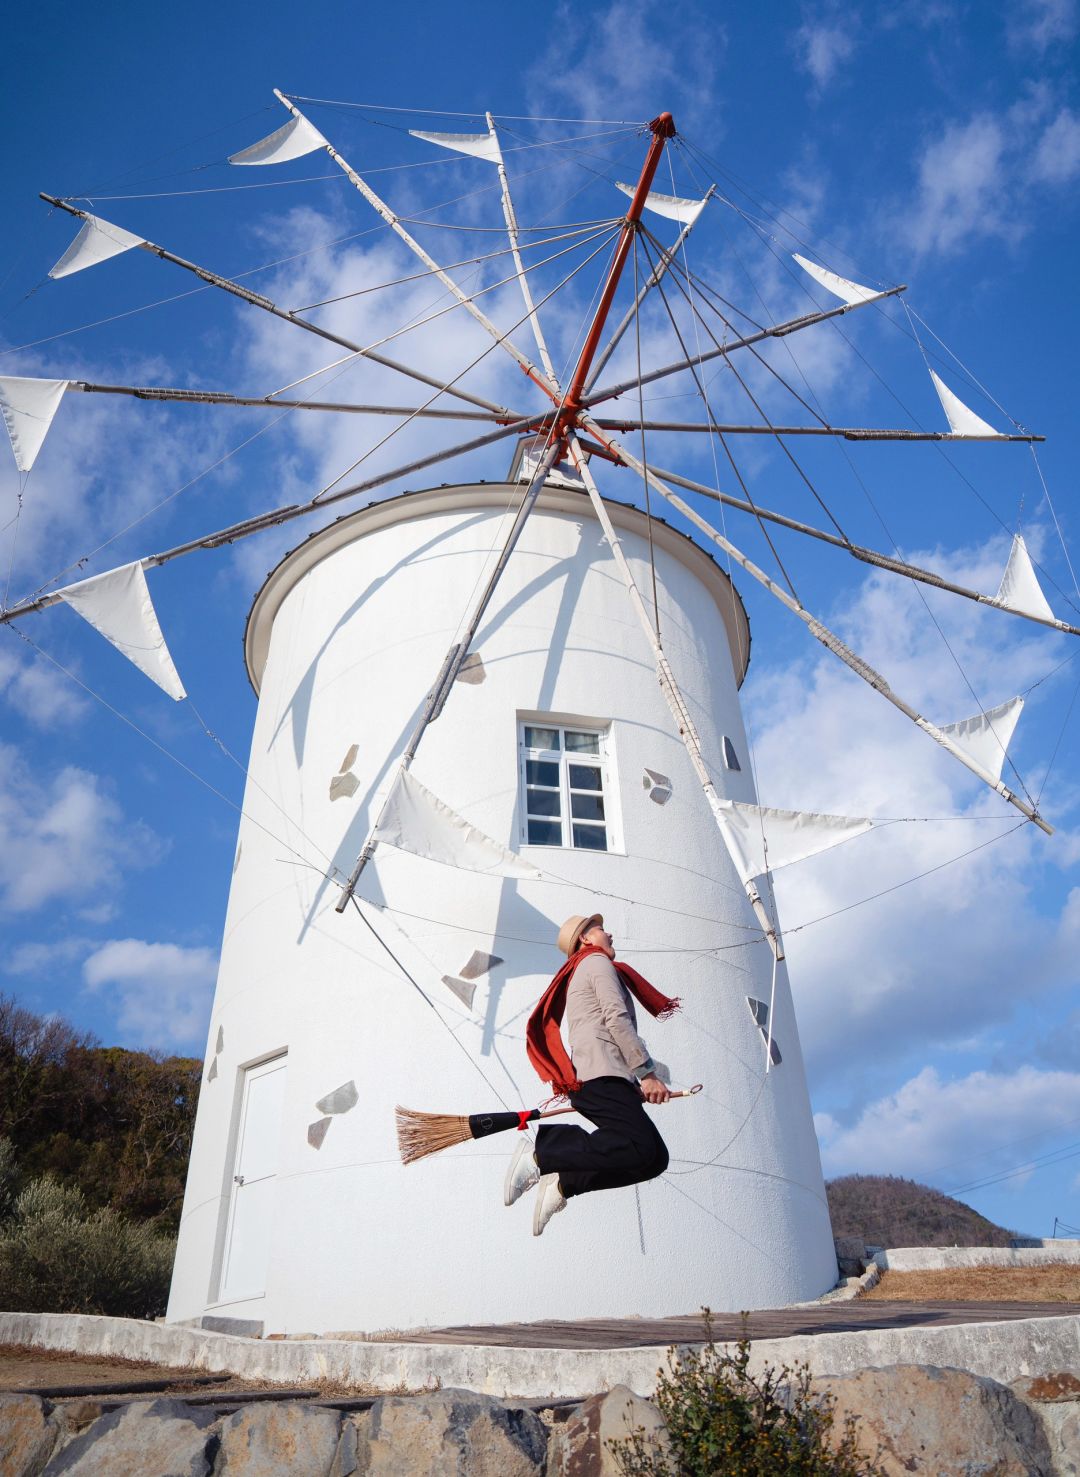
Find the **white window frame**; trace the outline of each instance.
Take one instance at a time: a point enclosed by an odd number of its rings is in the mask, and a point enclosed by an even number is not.
[[[617,802],[618,790],[612,725],[568,716],[544,714],[518,715],[519,845],[547,850],[571,850],[597,856],[623,851]],[[526,759],[532,759],[559,764],[560,823],[562,839],[560,843],[531,842],[528,838],[529,815],[526,776]],[[584,763],[599,769],[604,810],[605,849],[576,846],[573,840],[569,767],[571,763]],[[525,730],[539,727],[559,730],[560,746],[558,750],[544,750],[525,746]],[[566,731],[597,735],[599,753],[595,755],[565,750]],[[556,817],[533,817],[548,820]]]

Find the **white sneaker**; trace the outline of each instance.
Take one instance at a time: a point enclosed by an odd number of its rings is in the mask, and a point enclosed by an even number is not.
[[[508,1167],[504,1181],[504,1205],[511,1206],[527,1191],[539,1182],[541,1175],[534,1156],[534,1143],[527,1134],[523,1134]]]
[[[557,1173],[551,1173],[540,1177],[533,1218],[533,1236],[540,1236],[553,1215],[565,1209],[567,1201],[561,1191]]]

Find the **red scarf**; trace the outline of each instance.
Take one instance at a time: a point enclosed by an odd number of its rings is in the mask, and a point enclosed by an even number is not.
[[[597,946],[587,945],[573,954],[556,974],[529,1019],[526,1029],[526,1046],[529,1059],[543,1082],[549,1082],[557,1096],[580,1090],[582,1084],[577,1078],[562,1039],[560,1028],[565,1009],[568,986],[578,964],[590,954],[607,953]],[[632,968],[616,962],[614,966],[621,982],[647,1011],[656,1018],[666,1019],[679,1008],[680,1000],[665,997]]]

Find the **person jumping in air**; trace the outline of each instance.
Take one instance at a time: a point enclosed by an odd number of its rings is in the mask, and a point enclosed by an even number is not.
[[[513,1205],[529,1188],[537,1187],[532,1233],[538,1236],[572,1196],[644,1182],[665,1172],[669,1161],[667,1149],[643,1103],[662,1104],[671,1096],[637,1030],[633,998],[655,1017],[668,1018],[680,1003],[661,994],[633,969],[616,961],[613,940],[600,914],[568,918],[558,933],[558,948],[568,956],[531,1015],[526,1030],[526,1047],[532,1066],[557,1095],[566,1095],[573,1109],[597,1125],[593,1134],[578,1126],[543,1125],[534,1143],[525,1135],[512,1158],[504,1183],[504,1204]],[[570,1051],[568,1055],[559,1029],[565,1018]]]

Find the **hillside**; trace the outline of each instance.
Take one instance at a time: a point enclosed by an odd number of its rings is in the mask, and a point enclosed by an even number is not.
[[[59,1017],[40,1018],[0,993],[0,1140],[9,1140],[23,1181],[47,1174],[82,1191],[92,1209],[104,1205],[134,1220],[152,1220],[161,1231],[173,1231],[179,1220],[201,1072],[199,1060],[103,1046]]]
[[[828,1182],[826,1188],[834,1236],[860,1236],[867,1244],[882,1247],[935,1246],[1008,1246],[1013,1232],[999,1227],[963,1203],[925,1185],[894,1176],[850,1175]]]

